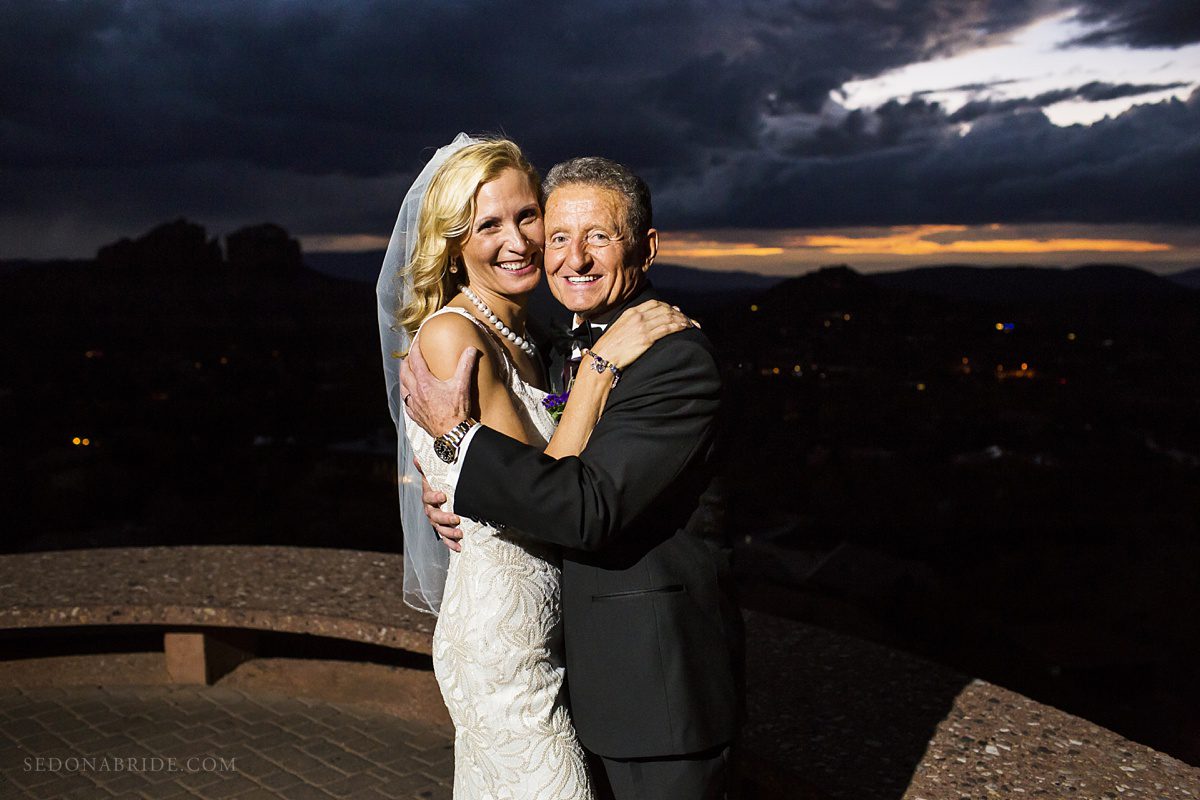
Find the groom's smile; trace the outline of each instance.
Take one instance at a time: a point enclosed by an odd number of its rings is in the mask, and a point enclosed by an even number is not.
[[[594,318],[619,305],[637,293],[653,258],[645,248],[632,241],[632,232],[627,229],[627,201],[617,192],[606,188],[582,184],[566,184],[553,190],[546,201],[545,212],[546,239],[545,266],[551,292],[569,310],[586,319]],[[657,236],[652,229],[648,238]]]

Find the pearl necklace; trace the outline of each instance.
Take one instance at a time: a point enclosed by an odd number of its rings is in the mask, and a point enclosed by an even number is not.
[[[494,325],[501,335],[515,344],[530,357],[536,357],[536,350],[533,344],[520,336],[514,331],[507,327],[469,287],[462,285],[458,288],[463,294],[484,316],[490,322]]]

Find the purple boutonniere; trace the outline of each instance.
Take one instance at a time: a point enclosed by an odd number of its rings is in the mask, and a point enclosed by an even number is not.
[[[543,406],[547,409],[551,417],[557,425],[560,420],[570,393],[569,389],[560,394],[548,394],[542,401]]]

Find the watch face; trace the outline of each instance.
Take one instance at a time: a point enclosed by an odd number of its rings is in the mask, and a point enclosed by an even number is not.
[[[434,449],[439,458],[446,463],[454,463],[457,457],[458,452],[456,448],[443,440],[439,438],[434,440]]]

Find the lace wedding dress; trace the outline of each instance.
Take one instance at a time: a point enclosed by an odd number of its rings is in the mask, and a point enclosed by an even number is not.
[[[585,759],[565,703],[559,557],[553,548],[521,537],[518,533],[462,518],[463,550],[451,556],[445,591],[433,639],[434,672],[455,727],[454,800],[593,800]],[[528,442],[541,446],[551,437],[555,424],[540,402],[546,394],[523,381],[507,352],[497,344],[494,348],[525,423]],[[453,510],[453,493],[447,479],[448,467],[434,452],[432,438],[406,417],[407,435],[430,484],[449,498],[443,509]],[[493,336],[492,332],[466,311],[449,306],[435,313],[462,313]]]

